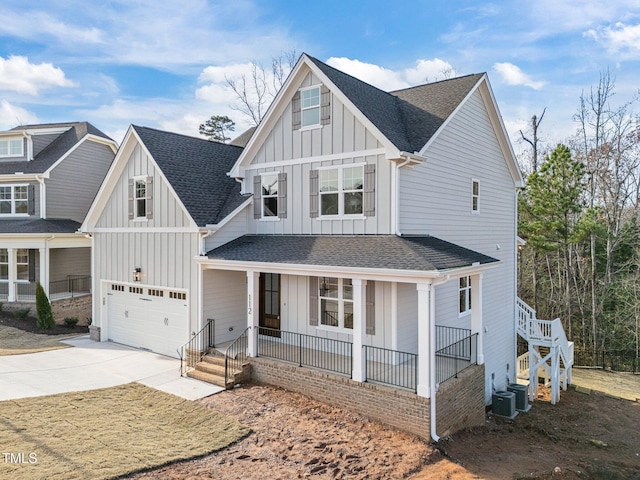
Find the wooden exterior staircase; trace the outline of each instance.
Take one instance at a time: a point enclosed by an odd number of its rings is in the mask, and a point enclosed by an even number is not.
[[[240,365],[239,368],[230,369],[226,371],[225,366],[226,360],[224,355],[214,350],[206,355],[196,365],[185,373],[188,377],[216,385],[230,390],[237,383],[241,383],[250,378],[249,365],[245,364]]]
[[[532,402],[537,395],[539,378],[543,376],[546,385],[551,385],[551,403],[556,404],[560,399],[560,388],[566,390],[571,381],[571,371],[574,361],[574,343],[568,341],[559,317],[551,321],[537,319],[535,310],[517,297],[517,332],[528,344],[528,352],[518,357],[517,372],[518,379],[527,379],[529,383],[529,397]]]

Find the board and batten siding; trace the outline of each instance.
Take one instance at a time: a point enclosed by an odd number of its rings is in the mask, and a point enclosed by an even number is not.
[[[215,319],[215,342],[218,344],[234,340],[247,328],[247,277],[246,272],[240,271],[210,270],[203,270],[203,319]]]
[[[515,257],[516,190],[480,93],[476,91],[450,121],[424,154],[429,159],[425,164],[400,171],[400,231],[404,234],[429,234],[499,259],[501,265],[485,272],[483,279],[483,318],[486,329],[484,336],[484,350],[486,366],[485,394],[488,402],[491,394],[491,374],[495,372],[496,388],[503,388],[508,364],[512,377],[515,371]],[[436,288],[436,324],[469,328],[470,317],[459,317],[458,282],[453,280]],[[472,180],[480,181],[479,213],[472,213],[471,195]]]
[[[247,233],[248,231],[248,222],[250,207],[246,207],[229,220],[212,235],[205,238],[205,253],[211,250],[227,243]]]
[[[64,218],[82,222],[113,160],[115,154],[111,148],[105,145],[90,141],[85,141],[58,165],[51,171],[50,176],[45,182],[46,192],[46,212],[48,218]]]
[[[91,276],[91,247],[83,247],[81,248],[54,248],[49,251],[49,261],[50,281],[66,280],[69,275],[78,276]]]
[[[383,147],[376,138],[353,114],[349,109],[332,95],[331,100],[331,119],[329,124],[316,128],[297,130],[292,129],[291,103],[287,106],[250,162],[250,167],[246,169],[245,190],[253,194],[253,176],[273,172],[287,173],[287,218],[274,221],[250,219],[250,232],[260,234],[388,234],[393,232],[392,218],[390,210],[392,203],[392,171],[395,166],[376,150]],[[332,219],[310,218],[309,177],[310,170],[325,167],[355,164],[376,164],[376,208],[374,216],[357,218],[338,218]],[[321,81],[309,73],[301,86],[317,85]],[[336,159],[305,163],[305,159],[337,154]],[[284,166],[270,166],[271,162],[292,161]],[[358,156],[353,152],[361,152]]]
[[[96,224],[97,228],[109,227],[114,228],[165,228],[184,227],[193,226],[190,218],[185,210],[176,198],[156,168],[153,160],[146,154],[141,146],[137,145],[131,154],[124,169],[119,178],[111,195]],[[130,220],[128,216],[129,180],[138,176],[153,176],[153,218],[148,220]]]

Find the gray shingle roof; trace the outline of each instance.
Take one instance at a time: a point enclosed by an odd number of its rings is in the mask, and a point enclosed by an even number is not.
[[[246,200],[247,197],[240,195],[240,184],[226,175],[231,169],[242,151],[241,147],[134,125],[134,129],[162,171],[198,227],[217,223]]]
[[[313,57],[306,55],[399,150],[410,152],[419,151],[466,96],[472,87],[476,84],[483,74],[474,74],[388,93],[334,68]]]
[[[80,228],[81,224],[75,221],[67,219],[45,219],[38,218],[34,219],[0,219],[0,234],[45,234],[68,233],[74,233]]]
[[[58,124],[25,125],[13,128],[11,131],[31,130],[47,128],[66,127],[70,128],[60,135],[35,156],[33,160],[29,161],[0,162],[0,174],[13,174],[17,172],[22,172],[26,174],[36,174],[43,173],[48,169],[67,152],[83,138],[88,134],[92,134],[106,139],[111,140],[108,136],[87,122],[76,122],[72,123]]]
[[[251,127],[235,138],[229,142],[229,144],[245,148],[256,129],[255,127]]]
[[[475,263],[486,264],[499,261],[491,257],[434,237],[428,236],[364,235],[359,236],[287,235],[245,235],[207,253],[209,259],[278,263],[383,269],[431,271],[440,271],[471,266]]]

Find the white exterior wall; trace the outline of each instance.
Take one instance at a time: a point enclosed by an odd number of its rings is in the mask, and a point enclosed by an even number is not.
[[[486,368],[486,397],[489,402],[491,391],[491,374],[495,372],[496,388],[505,388],[508,363],[512,377],[515,371],[515,259],[516,237],[515,185],[505,161],[479,91],[476,91],[425,152],[428,162],[413,169],[402,169],[400,173],[400,231],[404,234],[429,234],[499,259],[501,264],[485,273],[483,279],[483,293],[484,349]],[[470,316],[459,318],[458,282],[453,280],[436,288],[436,323],[441,325],[470,328]],[[471,197],[472,179],[480,181],[480,213],[474,214],[471,210]]]
[[[205,253],[211,250],[227,243],[247,233],[248,227],[248,217],[250,209],[250,205],[239,212],[212,235],[205,238]]]
[[[215,319],[215,342],[218,344],[233,340],[239,336],[247,326],[247,299],[246,272],[215,270],[204,270],[203,275],[203,315],[204,319],[210,318]]]
[[[418,292],[415,284],[399,283],[397,285],[397,346],[396,350],[412,353],[418,353]]]

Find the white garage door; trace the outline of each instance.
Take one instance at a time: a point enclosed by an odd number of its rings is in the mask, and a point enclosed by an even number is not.
[[[125,285],[114,283],[108,285],[107,299],[108,335],[109,340],[138,348],[143,348],[158,353],[174,357],[178,356],[177,349],[189,340],[188,311],[186,293],[157,287],[142,287]]]

